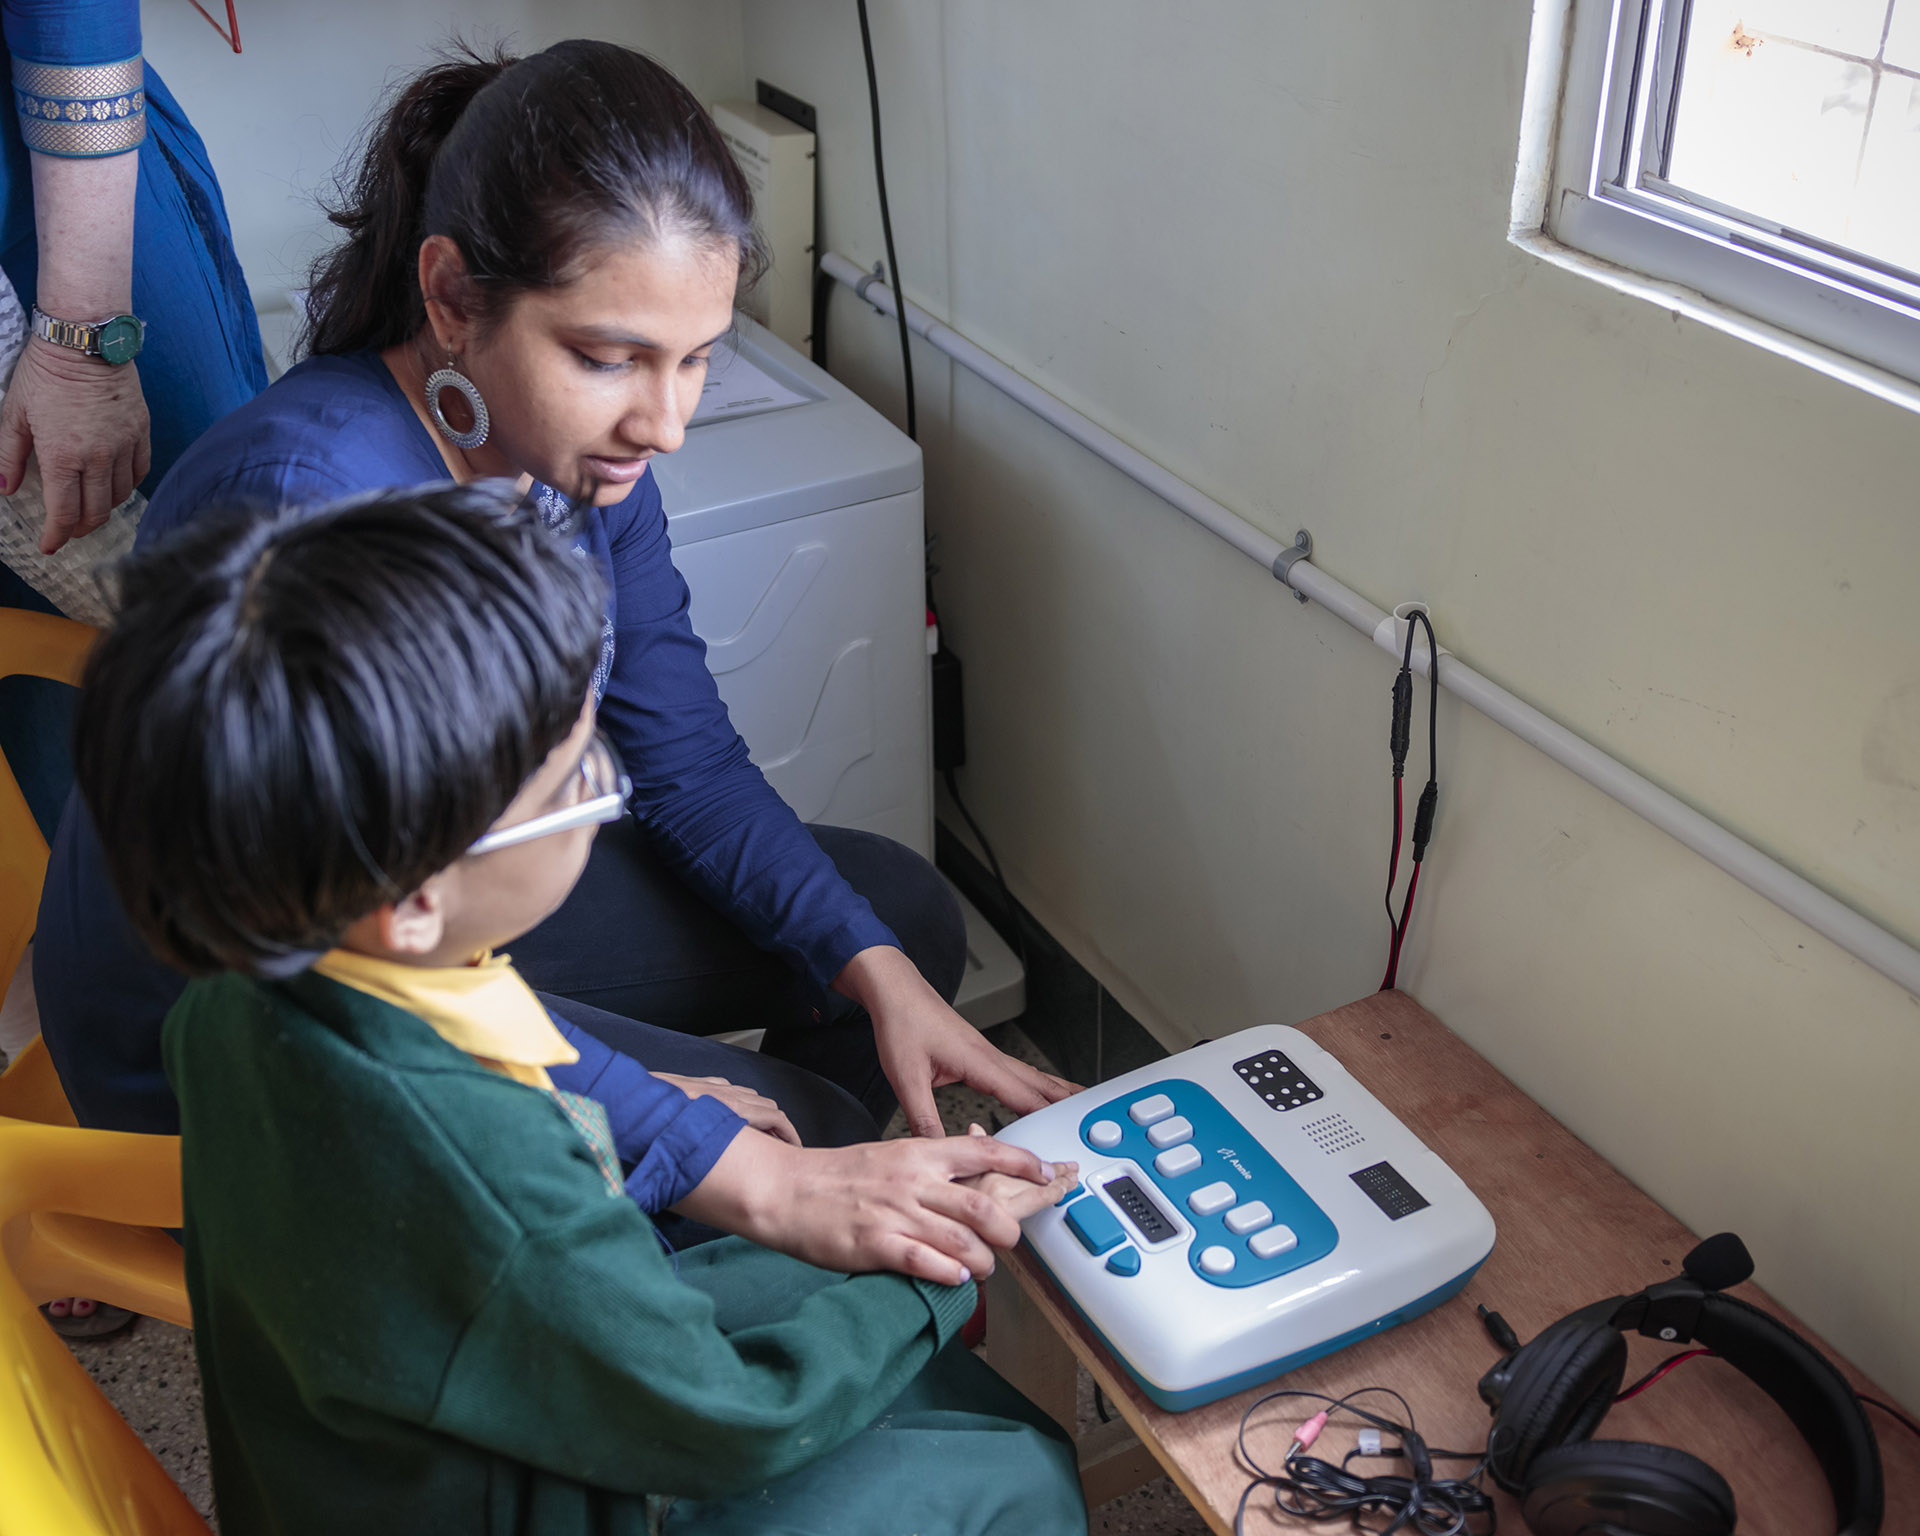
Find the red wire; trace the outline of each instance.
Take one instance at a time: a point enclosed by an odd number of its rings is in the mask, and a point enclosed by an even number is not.
[[[1710,1348],[1700,1347],[1677,1354],[1636,1384],[1618,1394],[1614,1400],[1617,1404],[1638,1395],[1657,1383],[1680,1365],[1690,1360],[1714,1353]]]
[[[1381,990],[1391,990],[1397,981],[1397,969],[1402,947],[1407,929],[1422,864],[1416,861],[1413,866],[1406,895],[1392,945],[1388,969]]]

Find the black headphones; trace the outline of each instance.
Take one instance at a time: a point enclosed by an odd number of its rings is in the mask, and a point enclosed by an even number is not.
[[[1523,1521],[1534,1536],[1733,1536],[1737,1516],[1732,1491],[1722,1476],[1703,1461],[1675,1447],[1591,1438],[1621,1389],[1627,1358],[1625,1330],[1673,1343],[1697,1342],[1725,1359],[1779,1403],[1811,1448],[1827,1477],[1837,1515],[1838,1536],[1877,1536],[1885,1501],[1877,1439],[1856,1394],[1838,1370],[1806,1341],[1769,1313],[1718,1292],[1751,1276],[1753,1263],[1740,1239],[1726,1232],[1701,1243],[1684,1259],[1682,1275],[1629,1296],[1600,1301],[1556,1322],[1496,1365],[1479,1381],[1479,1393],[1494,1411],[1487,1466],[1498,1483],[1521,1499]]]

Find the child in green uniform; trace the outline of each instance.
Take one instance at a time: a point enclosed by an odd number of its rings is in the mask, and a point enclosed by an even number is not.
[[[578,1053],[495,949],[555,909],[580,872],[595,825],[621,814],[624,774],[596,730],[590,686],[601,642],[598,576],[503,493],[477,487],[384,495],[310,511],[207,520],[128,569],[120,619],[91,659],[77,736],[79,780],[129,917],[156,952],[197,976],[167,1020],[164,1060],[182,1112],[188,1275],[224,1533],[468,1533],[1056,1533],[1085,1529],[1072,1453],[1055,1427],[954,1341],[975,1300],[960,1262],[969,1238],[1009,1244],[1017,1219],[1060,1197],[1075,1175],[981,1137],[930,1144],[914,1168],[950,1171],[922,1214],[927,1243],[889,1250],[895,1268],[954,1277],[836,1273],[803,1260],[863,1256],[871,1193],[903,1165],[876,1158],[869,1183],[837,1163],[838,1192],[793,1171],[804,1153],[665,1083],[645,1110],[652,1175],[621,1166],[599,1105],[553,1084]],[[673,1257],[632,1195],[643,1186],[670,1207],[782,1247],[730,1237]]]

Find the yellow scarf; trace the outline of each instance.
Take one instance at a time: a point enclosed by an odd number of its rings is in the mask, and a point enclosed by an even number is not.
[[[446,1041],[488,1067],[526,1085],[554,1091],[546,1067],[578,1061],[578,1053],[559,1032],[539,999],[511,966],[509,956],[485,952],[471,965],[451,967],[415,967],[335,948],[312,965],[315,972],[394,1005],[422,1019]]]

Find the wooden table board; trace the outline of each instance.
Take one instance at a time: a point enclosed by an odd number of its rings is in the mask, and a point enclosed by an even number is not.
[[[1118,1367],[1024,1248],[1010,1257],[989,1287],[988,1359],[1053,1415],[1072,1425],[1072,1361],[1059,1348],[1060,1339],[1084,1363],[1140,1439],[1215,1530],[1227,1536],[1249,1474],[1235,1452],[1235,1431],[1247,1406],[1279,1385],[1339,1394],[1370,1383],[1394,1387],[1408,1397],[1428,1445],[1464,1449],[1484,1445],[1490,1416],[1476,1394],[1477,1379],[1498,1357],[1474,1310],[1478,1302],[1502,1313],[1524,1341],[1584,1304],[1677,1274],[1696,1237],[1542,1110],[1408,996],[1389,992],[1347,1006],[1300,1025],[1454,1168],[1491,1211],[1499,1233],[1492,1253],[1461,1296],[1421,1318],[1306,1366],[1275,1383],[1179,1415],[1157,1408]],[[1700,1358],[1608,1414],[1599,1436],[1677,1445],[1717,1467],[1735,1490],[1742,1536],[1812,1536],[1835,1529],[1830,1497],[1814,1459],[1781,1410],[1724,1362]],[[1920,1438],[1871,1409],[1887,1472],[1886,1536],[1920,1532]],[[1081,1451],[1089,1498],[1112,1497],[1153,1469],[1108,1432]],[[1250,1441],[1267,1465],[1276,1467],[1308,1407],[1273,1405],[1256,1415]],[[1249,1533],[1330,1529],[1286,1518],[1256,1493],[1245,1526]],[[1629,1381],[1666,1357],[1675,1347],[1629,1334]],[[1729,1292],[1773,1312],[1824,1350],[1818,1339],[1750,1282]],[[1351,1432],[1329,1427],[1316,1450],[1335,1461],[1352,1445]],[[1524,1532],[1514,1499],[1497,1492],[1501,1530]],[[1828,1350],[1859,1390],[1892,1402],[1888,1394]],[[1365,1463],[1381,1473],[1404,1471],[1404,1463]]]

